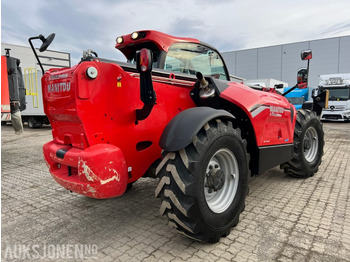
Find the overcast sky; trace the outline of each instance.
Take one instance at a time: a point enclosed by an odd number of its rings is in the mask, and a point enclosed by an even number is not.
[[[207,0],[124,0],[97,0],[93,1],[85,0],[1,0],[1,42],[29,46],[27,41],[29,37],[42,34],[46,36],[53,32],[56,33],[56,37],[49,49],[71,53],[73,65],[78,62],[84,49],[93,49],[102,57],[111,59],[124,60],[120,52],[114,48],[116,36],[132,33],[137,30],[152,29],[176,36],[193,37],[212,45],[222,52],[274,45],[339,36],[350,35],[350,0],[344,0]],[[41,46],[37,41],[36,46]]]

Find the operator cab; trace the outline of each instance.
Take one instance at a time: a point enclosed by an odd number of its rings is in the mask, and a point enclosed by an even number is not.
[[[136,53],[144,48],[149,49],[153,55],[153,68],[155,68],[177,73],[189,74],[195,76],[197,72],[201,72],[204,76],[210,76],[216,79],[226,80],[230,80],[229,74],[223,59],[218,51],[206,44],[200,42],[196,39],[176,37],[171,36],[155,31],[141,31],[139,32],[135,32],[130,35],[121,36],[117,38],[116,48],[120,50],[124,54],[127,59],[127,62],[135,64]]]

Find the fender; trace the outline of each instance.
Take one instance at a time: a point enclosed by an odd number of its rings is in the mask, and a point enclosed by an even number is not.
[[[159,144],[162,149],[166,151],[171,152],[177,151],[187,146],[192,142],[193,138],[205,124],[214,119],[220,117],[234,119],[235,117],[227,111],[223,110],[219,110],[208,107],[195,107],[183,111],[174,117],[167,125],[163,131],[160,140]]]

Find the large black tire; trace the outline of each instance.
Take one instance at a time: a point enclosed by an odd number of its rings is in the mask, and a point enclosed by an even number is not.
[[[203,242],[218,242],[220,238],[229,234],[232,228],[237,225],[240,213],[244,210],[247,191],[248,169],[248,157],[246,149],[246,141],[242,139],[239,128],[234,129],[231,122],[226,122],[216,119],[205,125],[198,133],[191,144],[177,152],[165,152],[165,157],[156,170],[160,180],[155,195],[161,199],[160,213],[168,217],[169,225],[174,227],[181,233],[190,238]]]
[[[281,165],[281,168],[289,175],[293,177],[302,178],[307,178],[313,176],[317,172],[322,160],[324,144],[324,134],[322,124],[317,116],[315,112],[308,110],[301,109],[297,111],[297,115],[294,133],[294,151],[292,160],[288,162]]]

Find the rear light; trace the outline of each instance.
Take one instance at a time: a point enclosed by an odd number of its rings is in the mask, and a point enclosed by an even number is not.
[[[149,49],[144,48],[142,49],[141,49],[138,55],[140,56],[139,60],[139,64],[138,66],[141,71],[144,72],[150,71],[152,68],[152,55]]]

